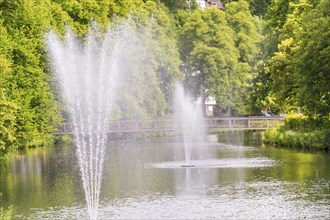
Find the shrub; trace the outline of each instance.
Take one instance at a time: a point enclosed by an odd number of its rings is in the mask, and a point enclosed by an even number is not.
[[[284,122],[284,126],[285,130],[298,130],[302,128],[306,122],[307,116],[300,114],[290,114],[286,116]]]
[[[10,206],[6,209],[2,207],[0,207],[0,220],[8,220],[12,219],[12,206]],[[1,198],[1,193],[0,196]]]
[[[276,146],[285,146],[294,148],[309,149],[315,149],[329,151],[330,149],[330,129],[318,130],[306,132],[301,131],[297,131],[278,129],[266,130],[264,137],[266,142]]]
[[[300,114],[291,114],[287,115],[284,121],[284,125],[283,129],[285,130],[302,131],[310,131],[326,129],[330,129],[330,114],[325,116],[310,116],[308,117],[304,115]]]
[[[311,149],[330,150],[330,114],[325,116],[307,116],[300,114],[289,114],[285,119],[284,125],[276,129],[268,130],[265,133],[265,142],[272,144],[276,146],[284,146],[298,148],[307,149]]]

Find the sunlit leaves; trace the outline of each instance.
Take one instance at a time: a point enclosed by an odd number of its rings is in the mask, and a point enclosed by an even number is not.
[[[297,74],[299,77],[299,81],[301,88],[299,91],[299,100],[302,107],[306,110],[308,114],[313,114],[328,115],[330,111],[330,64],[330,32],[329,28],[330,24],[330,2],[326,0],[321,0],[318,6],[307,12],[303,19],[302,30],[300,35],[301,43],[299,50],[296,54],[295,59],[296,57]]]
[[[257,30],[250,13],[246,1],[227,3],[227,7],[225,12],[219,10],[215,8],[208,8],[204,10],[197,10],[183,18],[180,19],[182,25],[179,42],[181,55],[182,59],[190,69],[187,75],[187,80],[190,84],[195,78],[193,93],[198,96],[202,94],[201,90],[205,90],[206,95],[211,95],[215,97],[219,106],[225,109],[233,109],[237,112],[244,112],[248,89],[251,85],[251,81],[253,77],[252,68],[257,53],[256,44],[260,36],[257,34]]]
[[[276,98],[278,107],[284,112],[295,110],[299,108],[303,109],[305,113],[316,114],[326,114],[330,111],[328,106],[329,98],[329,78],[325,72],[329,72],[329,53],[325,48],[329,48],[329,33],[328,29],[329,23],[328,14],[329,4],[327,7],[327,1],[320,1],[317,5],[317,1],[303,0],[298,1],[292,1],[289,5],[288,2],[278,1],[274,2],[269,12],[270,15],[277,10],[278,14],[284,7],[287,14],[283,14],[281,18],[281,23],[277,23],[277,27],[273,26],[272,30],[278,33],[278,42],[277,51],[269,59],[268,65],[269,69],[271,83],[271,89]],[[269,24],[278,18],[275,17],[269,18]],[[318,59],[323,59],[323,62]]]

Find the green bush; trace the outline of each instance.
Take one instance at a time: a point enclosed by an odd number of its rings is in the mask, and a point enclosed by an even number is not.
[[[272,144],[276,146],[284,146],[296,148],[307,149],[311,149],[330,150],[330,115],[324,116],[307,116],[300,114],[289,114],[285,119],[284,125],[276,129],[268,130],[265,132],[264,141],[268,143]]]
[[[278,129],[274,129],[265,131],[264,141],[273,145],[278,146],[283,146],[295,148],[306,149],[311,149],[309,150],[315,149],[329,151],[330,149],[330,129],[318,130],[306,132],[302,131],[297,131]]]
[[[298,130],[303,127],[303,126],[306,122],[307,116],[305,116],[301,114],[290,114],[286,116],[284,122],[284,128],[287,130]]]
[[[330,129],[330,115],[324,116],[308,116],[310,117],[300,114],[290,114],[288,115],[287,115],[284,121],[284,125],[283,129],[285,130],[302,131],[310,131],[326,129]]]
[[[70,135],[59,135],[61,136],[56,136],[55,143],[53,144],[61,146],[66,145],[72,145],[73,141],[73,137]]]

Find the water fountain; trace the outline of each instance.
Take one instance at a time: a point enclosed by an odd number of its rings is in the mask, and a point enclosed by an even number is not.
[[[68,29],[65,35],[65,40],[61,41],[59,37],[52,31],[47,34],[46,39],[49,57],[52,62],[57,85],[61,88],[63,98],[70,116],[70,121],[72,125],[77,157],[88,209],[88,214],[91,219],[96,219],[98,215],[98,208],[103,168],[104,154],[107,143],[108,137],[107,133],[109,129],[113,103],[116,80],[121,59],[123,55],[123,46],[128,33],[124,25],[119,26],[115,29],[108,29],[103,38],[97,27],[94,24],[87,35],[84,45],[76,38],[72,32]]]
[[[141,59],[141,48],[147,50],[140,35],[136,37],[129,20],[119,24],[115,27],[110,28],[104,33],[99,30],[96,25],[92,26],[84,42],[79,41],[68,28],[63,41],[51,30],[46,36],[46,43],[56,82],[54,83],[60,90],[67,110],[70,114],[70,121],[73,129],[73,133],[80,174],[87,204],[88,214],[91,219],[97,219],[99,214],[102,218],[102,212],[98,213],[103,170],[104,170],[105,151],[108,146],[108,134],[113,113],[115,95],[123,79],[132,77],[126,73],[133,72],[129,66],[128,57],[135,57],[134,66],[144,63]],[[177,128],[178,134],[182,136],[181,142],[184,147],[184,161],[173,161],[162,164],[153,164],[152,167],[161,168],[186,168],[186,185],[189,192],[193,173],[188,168],[205,168],[234,167],[236,163],[220,160],[212,160],[205,140],[206,136],[206,128],[201,106],[195,104],[190,96],[185,93],[182,85],[178,82],[175,89],[174,106],[175,119],[179,122]],[[247,164],[243,166],[256,166]],[[153,91],[151,85],[149,89]]]
[[[176,83],[175,90],[174,103],[174,107],[175,117],[178,122],[178,128],[177,129],[178,133],[182,135],[185,155],[185,163],[180,166],[185,167],[193,167],[194,165],[191,160],[192,160],[192,153],[195,143],[199,143],[200,146],[204,143],[206,135],[206,127],[202,110],[201,106],[195,104],[190,96],[186,94],[183,87],[181,83]]]

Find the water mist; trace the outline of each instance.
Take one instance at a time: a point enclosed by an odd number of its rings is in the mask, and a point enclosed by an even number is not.
[[[176,83],[175,87],[174,106],[175,117],[178,122],[178,131],[181,135],[183,139],[184,150],[185,158],[185,164],[182,165],[182,167],[192,167],[194,166],[191,161],[192,159],[192,154],[195,146],[202,147],[205,140],[206,134],[206,129],[204,117],[201,106],[194,103],[192,98],[187,94],[186,95],[183,87],[181,83]]]
[[[108,134],[112,110],[116,81],[118,76],[119,68],[124,49],[124,43],[128,33],[124,24],[115,28],[108,29],[107,32],[102,34],[95,25],[90,28],[84,43],[80,42],[68,28],[63,41],[51,30],[46,36],[46,40],[49,58],[51,60],[57,86],[59,86],[62,92],[62,96],[68,112],[70,113],[70,121],[73,131],[74,140],[83,187],[86,199],[89,217],[97,220],[99,199],[103,168],[105,148],[108,146]]]

